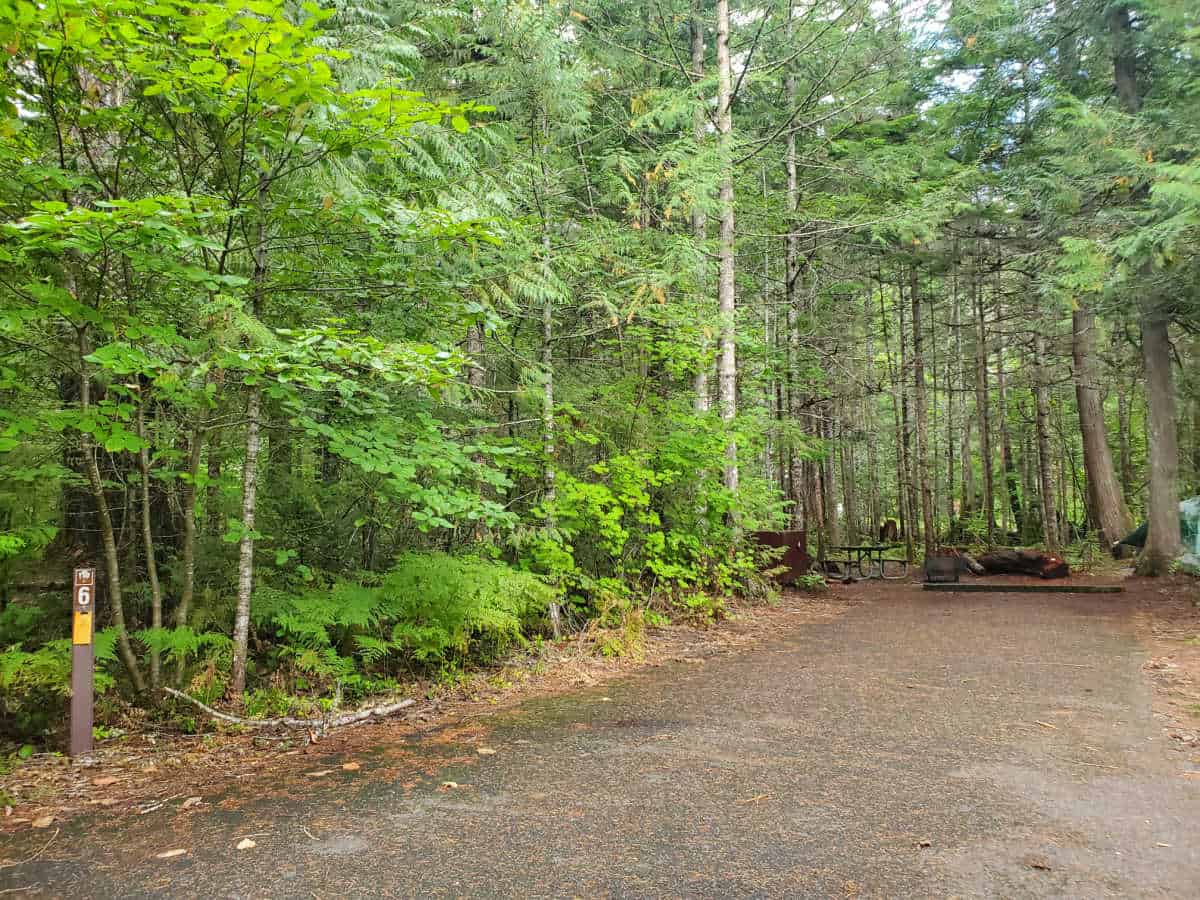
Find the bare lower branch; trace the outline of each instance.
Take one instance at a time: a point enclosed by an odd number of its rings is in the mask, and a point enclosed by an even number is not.
[[[269,719],[250,719],[222,712],[215,709],[183,692],[170,687],[163,687],[164,692],[195,706],[212,718],[229,723],[252,728],[282,727],[325,730],[357,723],[372,718],[385,717],[417,703],[414,699],[407,699],[388,704],[365,708],[333,718],[302,719],[290,717],[281,717]]]

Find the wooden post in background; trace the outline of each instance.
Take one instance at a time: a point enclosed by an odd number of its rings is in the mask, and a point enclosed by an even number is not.
[[[91,752],[93,747],[94,651],[93,641],[95,613],[96,570],[92,568],[77,568],[74,572],[73,592],[71,709],[69,754],[73,756]]]

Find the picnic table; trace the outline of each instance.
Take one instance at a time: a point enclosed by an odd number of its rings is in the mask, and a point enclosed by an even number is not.
[[[907,561],[903,560],[886,558],[885,553],[899,546],[895,544],[862,544],[858,545],[840,545],[829,548],[833,553],[844,555],[844,561],[836,559],[831,561],[845,566],[845,575],[852,578],[856,570],[859,577],[865,579],[899,579],[907,576]],[[886,563],[898,564],[900,568],[899,574],[887,575]]]

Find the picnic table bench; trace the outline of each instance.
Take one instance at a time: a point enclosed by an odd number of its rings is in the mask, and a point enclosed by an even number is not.
[[[861,544],[859,545],[840,545],[829,548],[836,555],[843,555],[844,559],[824,560],[825,563],[831,562],[845,566],[845,575],[852,578],[856,576],[863,579],[900,579],[908,576],[908,564],[906,560],[886,557],[885,553],[901,546],[897,544]],[[893,564],[892,574],[888,575],[888,564]]]

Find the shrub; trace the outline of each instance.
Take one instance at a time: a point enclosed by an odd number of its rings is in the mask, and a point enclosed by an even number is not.
[[[24,650],[17,644],[0,651],[0,733],[19,738],[43,736],[63,726],[66,721],[66,708],[70,694],[71,644],[69,638],[51,641],[32,651]],[[96,670],[95,675],[95,691],[99,696],[112,687],[114,682],[111,670],[116,664],[116,634],[111,628],[96,633],[94,640]]]
[[[391,570],[382,576],[362,572],[357,578],[338,580],[325,589],[294,593],[268,588],[257,592],[255,608],[256,622],[260,634],[274,633],[279,642],[273,651],[275,664],[317,681],[336,681],[351,694],[368,688],[367,674],[387,670],[395,664],[440,669],[472,660],[491,660],[524,641],[525,628],[541,618],[559,593],[537,576],[515,570],[502,563],[441,553],[411,553],[400,556]]]

